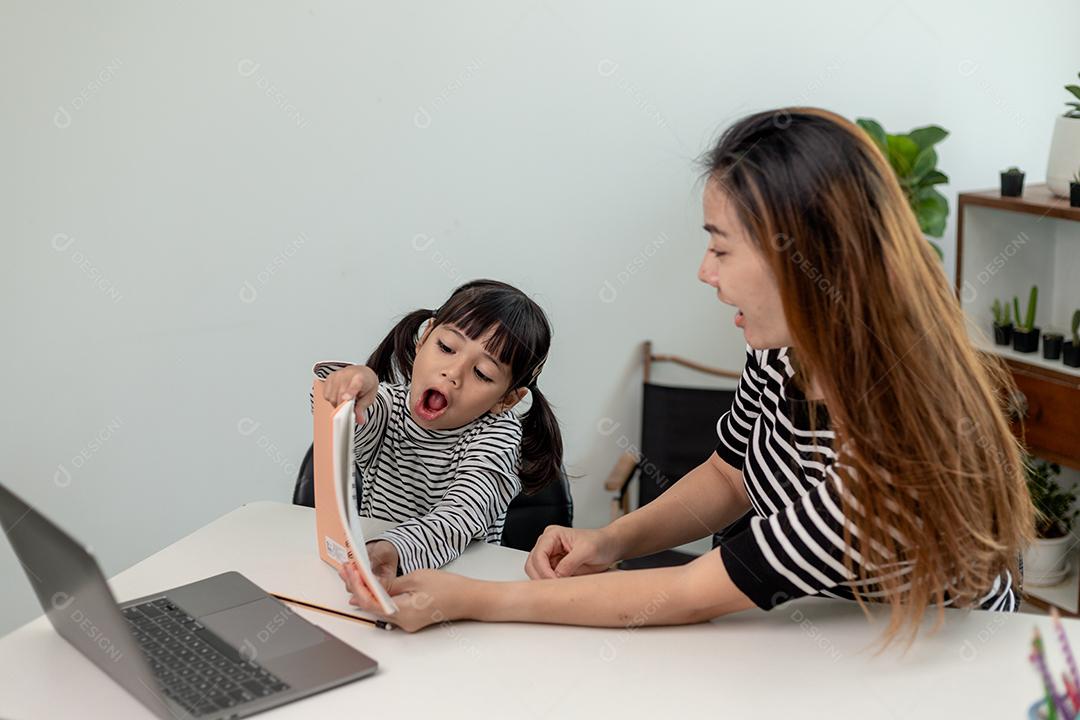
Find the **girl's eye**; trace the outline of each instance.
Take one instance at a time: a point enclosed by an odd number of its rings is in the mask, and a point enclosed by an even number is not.
[[[482,382],[489,383],[493,382],[492,378],[487,376],[478,369],[473,369],[476,375]]]
[[[437,346],[445,353],[449,353],[453,351],[441,341],[437,341]]]
[[[716,257],[722,257],[728,254],[724,251],[722,251],[713,249],[709,251]]]

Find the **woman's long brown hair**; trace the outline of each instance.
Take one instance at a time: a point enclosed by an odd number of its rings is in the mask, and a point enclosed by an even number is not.
[[[989,591],[999,573],[1008,568],[1019,585],[1018,555],[1033,535],[1034,510],[1025,484],[1020,446],[1010,431],[1005,405],[1014,386],[999,359],[977,352],[969,339],[963,313],[936,254],[925,238],[890,165],[873,141],[855,124],[831,112],[813,108],[786,108],[748,116],[729,128],[704,160],[708,177],[732,200],[746,229],[766,257],[780,289],[800,385],[812,377],[821,388],[836,438],[837,466],[848,511],[844,540],[862,555],[855,596],[863,607],[869,593],[890,604],[889,622],[882,639],[885,645],[901,634],[913,640],[929,605],[937,604],[939,624],[947,597],[956,606],[972,606]]]

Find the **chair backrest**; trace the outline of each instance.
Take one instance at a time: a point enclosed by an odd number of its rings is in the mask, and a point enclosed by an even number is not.
[[[294,487],[292,503],[313,508],[315,506],[314,497],[313,444],[307,451],[300,465]]]
[[[534,495],[520,494],[512,500],[507,510],[501,545],[527,551],[531,549],[546,527],[553,524],[571,526],[573,518],[573,502],[565,469],[561,469],[558,479]],[[299,468],[292,499],[293,504],[314,507],[314,491],[313,446],[309,448]]]
[[[571,526],[573,521],[573,501],[565,468],[560,468],[559,477],[533,495],[521,493],[512,500],[507,510],[501,542],[503,546],[526,551],[531,550],[539,537],[548,525]]]
[[[640,452],[638,506],[643,506],[657,497],[672,484],[710,456],[717,444],[716,423],[719,418],[730,406],[734,398],[734,390],[664,386],[646,382],[643,388],[642,435]]]
[[[639,493],[639,507],[656,498],[675,482],[710,456],[717,445],[716,423],[733,402],[735,390],[675,387],[645,383],[644,389],[641,457],[638,465]],[[722,538],[740,532],[748,526],[751,513],[747,514],[713,535],[713,546],[717,546]]]

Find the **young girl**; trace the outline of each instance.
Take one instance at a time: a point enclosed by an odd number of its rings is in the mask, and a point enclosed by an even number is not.
[[[355,397],[357,424],[355,439],[359,515],[401,523],[367,544],[373,570],[383,581],[420,568],[439,568],[457,557],[474,538],[499,543],[508,504],[520,492],[535,493],[558,476],[562,460],[562,444],[557,421],[536,383],[549,349],[551,329],[543,310],[518,289],[501,282],[479,279],[459,287],[438,310],[415,310],[396,325],[363,366],[326,362],[314,366],[315,376],[326,379],[324,397],[336,405]],[[511,409],[529,392],[532,406],[521,419]]]

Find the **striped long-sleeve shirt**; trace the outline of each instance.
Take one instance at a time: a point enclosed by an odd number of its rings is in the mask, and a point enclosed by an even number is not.
[[[455,559],[474,538],[493,543],[500,542],[507,506],[522,488],[518,475],[520,463],[521,422],[511,409],[497,415],[488,413],[461,427],[448,430],[428,430],[417,424],[410,414],[409,384],[380,383],[375,400],[367,410],[365,422],[356,428],[357,510],[361,516],[401,523],[372,540],[387,540],[398,550],[400,574],[423,568],[438,568]],[[348,363],[326,362],[316,364],[312,372],[321,379]]]
[[[792,380],[794,374],[787,348],[756,350],[748,346],[745,367],[731,407],[717,422],[719,441],[716,451],[720,458],[741,471],[752,506],[749,528],[721,540],[721,552],[726,570],[740,590],[764,610],[801,596],[816,595],[853,599],[853,588],[860,587],[865,598],[881,594],[872,569],[865,586],[858,586],[859,553],[844,541],[844,524],[857,509],[852,498],[843,492],[843,479],[836,471],[835,434],[830,428],[825,403],[807,400]],[[1015,611],[1019,604],[1019,589],[1006,569],[978,602],[982,609]],[[811,433],[809,405],[813,404],[817,429]],[[889,572],[910,573],[911,564],[889,568]],[[845,567],[845,555],[854,560],[853,573]]]

